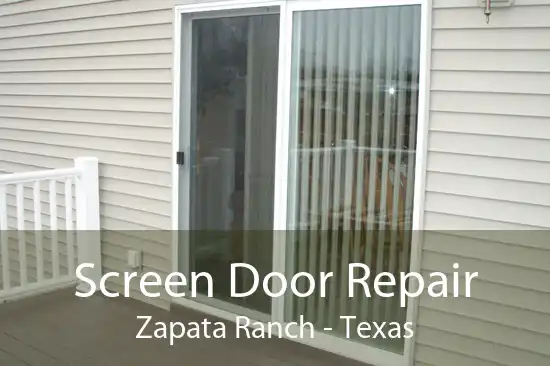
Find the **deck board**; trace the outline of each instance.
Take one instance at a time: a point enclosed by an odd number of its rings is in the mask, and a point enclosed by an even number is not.
[[[336,364],[343,366],[366,366],[360,363],[287,340],[275,339],[236,339],[229,330],[233,327],[228,325],[227,339],[180,339],[171,347],[166,340],[152,339],[134,339],[141,325],[136,316],[152,316],[154,321],[179,321],[183,322],[200,321],[208,316],[188,309],[177,307],[170,312],[130,299],[110,299],[98,296],[86,299],[77,298],[71,288],[4,304],[0,304],[0,365],[19,366],[60,366],[69,365],[90,366],[94,365],[117,366],[125,365],[140,366],[198,365],[203,366],[224,364],[228,365],[295,366],[332,366]],[[212,321],[220,320],[207,317]]]

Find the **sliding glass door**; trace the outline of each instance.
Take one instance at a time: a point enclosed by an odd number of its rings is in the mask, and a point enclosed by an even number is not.
[[[303,319],[313,323],[319,336],[306,343],[374,363],[405,365],[411,342],[402,337],[359,338],[348,332],[343,316],[352,316],[351,327],[361,322],[402,324],[412,321],[410,307],[399,307],[399,293],[391,298],[365,297],[359,285],[353,298],[348,298],[348,263],[364,263],[371,269],[370,280],[383,271],[397,275],[410,270],[413,247],[413,217],[418,156],[422,89],[421,35],[425,1],[419,0],[307,1],[274,1],[269,3],[252,0],[248,3],[232,2],[177,7],[181,14],[179,69],[178,149],[188,157],[178,171],[178,218],[176,227],[185,233],[179,240],[179,270],[210,272],[215,282],[214,300],[204,297],[197,301],[240,315],[252,315],[258,320],[289,322]],[[297,272],[308,272],[319,280],[319,272],[334,272],[324,297],[318,291],[307,297],[270,298],[261,291],[262,276],[272,271],[283,272],[288,279]],[[254,266],[260,274],[260,290],[250,297],[230,298],[230,264],[243,261]],[[237,277],[237,290],[247,291],[252,281],[245,271]],[[298,289],[304,289],[307,283],[298,281]]]
[[[260,292],[241,298],[231,297],[230,267],[232,263],[244,262],[252,264],[262,276],[272,270],[272,243],[275,160],[279,26],[278,8],[264,8],[252,11],[220,12],[213,16],[198,13],[188,16],[185,30],[191,43],[185,48],[188,59],[188,115],[184,116],[187,123],[182,130],[183,138],[189,143],[189,161],[184,170],[188,177],[183,204],[188,212],[185,224],[188,230],[184,243],[187,255],[181,259],[189,272],[208,272],[213,278],[214,299],[269,315],[271,311],[271,298]],[[249,272],[239,270],[235,288],[241,292],[251,287],[252,280]],[[206,280],[197,292],[207,296],[208,284]]]
[[[288,226],[294,229],[289,232],[287,246],[290,272],[333,272],[335,277],[325,297],[294,298],[286,312],[289,320],[298,319],[301,314],[308,320],[338,336],[344,336],[346,323],[339,316],[356,316],[355,324],[364,321],[405,323],[407,308],[400,308],[396,298],[364,297],[361,286],[357,286],[358,297],[348,298],[347,276],[348,264],[354,262],[367,264],[371,270],[371,278],[382,272],[398,273],[408,271],[410,258],[417,121],[420,35],[420,6],[387,6],[366,8],[295,11],[293,18],[290,129],[290,178],[288,188]],[[403,353],[404,339],[382,339],[358,340],[398,353]]]

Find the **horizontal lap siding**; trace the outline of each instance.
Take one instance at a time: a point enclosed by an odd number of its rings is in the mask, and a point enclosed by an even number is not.
[[[100,162],[100,195],[102,228],[115,231],[104,232],[102,239],[102,257],[105,271],[126,271],[126,251],[133,248],[144,250],[144,269],[166,274],[172,269],[170,240],[148,231],[149,240],[133,230],[170,230],[171,223],[172,59],[172,25],[174,0],[92,0],[37,1],[27,0],[0,5],[0,172],[4,173],[70,166],[75,156],[97,156]],[[160,300],[152,300],[157,305],[167,308],[169,301],[164,293]],[[32,225],[32,211],[26,211],[27,225]],[[121,281],[111,282],[113,289],[121,289]],[[29,196],[25,203],[27,210],[33,206]],[[16,213],[11,197],[9,212]],[[140,297],[135,287],[131,295]]]
[[[550,229],[550,0],[516,0],[512,9],[494,9],[489,25],[485,24],[483,10],[477,6],[477,0],[434,0],[431,69],[431,96],[424,224],[425,228],[421,269],[426,276],[435,271],[452,274],[454,262],[461,264],[459,271],[479,272],[479,278],[473,281],[471,297],[436,299],[424,295],[420,300],[415,365],[420,366],[515,366],[519,365],[544,366],[550,364],[550,249],[547,235],[539,231]]]
[[[0,5],[0,172],[67,167],[76,156],[91,155],[100,158],[100,177],[102,227],[109,230],[170,229],[170,172],[172,60],[172,7],[177,0],[85,1],[44,2],[31,0]],[[550,114],[550,23],[550,0],[516,0],[517,8],[495,11],[488,26],[476,0],[434,0],[431,110],[425,214],[426,229],[533,229],[550,227],[550,133],[548,121]],[[473,296],[442,301],[421,298],[416,356],[416,366],[464,365],[481,366],[548,365],[550,344],[550,296],[547,264],[549,248],[543,244],[487,240],[462,232],[424,240],[422,271],[448,271],[454,260],[470,270],[479,268],[480,280],[474,281]],[[144,267],[165,274],[171,270],[172,261],[169,240],[146,239],[110,231],[103,236],[103,259],[106,271],[125,271],[125,252],[132,247],[144,250]],[[167,306],[168,300],[164,294],[158,305]],[[120,280],[111,286],[121,290]]]

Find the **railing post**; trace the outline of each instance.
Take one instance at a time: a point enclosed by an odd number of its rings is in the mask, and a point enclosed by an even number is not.
[[[84,268],[82,274],[94,282],[98,290],[102,273],[101,264],[100,220],[99,201],[98,162],[97,158],[89,157],[80,157],[75,159],[75,165],[80,171],[79,177],[77,177],[75,186],[76,190],[77,226],[77,255],[78,265],[85,263],[94,264],[94,268]],[[79,291],[86,292],[89,290],[87,283],[79,283],[78,286]]]

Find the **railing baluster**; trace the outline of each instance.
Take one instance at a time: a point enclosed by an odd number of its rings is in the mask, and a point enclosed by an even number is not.
[[[7,213],[6,190],[6,185],[0,185],[0,245],[2,261],[2,275],[3,289],[6,291],[10,289],[11,285],[9,259],[8,236]]]
[[[40,283],[44,278],[44,268],[43,245],[42,222],[42,216],[40,190],[40,181],[35,181],[33,189],[34,213],[34,225],[35,233],[36,253],[37,278]]]
[[[101,257],[99,231],[100,225],[99,212],[98,162],[96,158],[76,158],[74,168],[57,169],[0,175],[0,303],[6,300],[39,293],[60,287],[78,283],[75,271],[77,263],[93,263],[97,266],[86,274],[98,287],[101,274]],[[65,184],[60,190],[64,195],[65,225],[59,223],[58,214],[57,184]],[[29,271],[28,265],[35,262],[29,263],[27,250],[36,252],[36,275]],[[34,228],[34,239],[31,245],[34,249],[28,249],[26,230]],[[64,241],[57,231],[61,228],[67,232],[67,249],[60,248],[60,243]],[[43,203],[49,204],[49,223],[43,219]],[[48,198],[42,199],[42,190],[45,186],[49,189]],[[61,254],[67,256],[67,263],[59,258]],[[8,191],[13,200],[8,207]],[[25,222],[29,218],[34,220],[33,226]],[[30,192],[26,187],[32,190],[32,198],[24,195]],[[28,218],[26,210],[34,210]],[[16,232],[17,236],[10,234],[9,229]],[[84,284],[80,283],[78,287],[84,290]],[[45,238],[51,238],[51,246]],[[8,209],[15,211],[8,214]],[[32,204],[24,200],[32,200]],[[17,278],[17,270],[21,274]],[[48,180],[49,184],[41,183]],[[16,219],[14,223],[8,220]],[[75,196],[77,203],[73,202]]]
[[[65,223],[66,229],[67,252],[68,270],[69,275],[75,274],[75,264],[74,243],[74,239],[72,231],[73,229],[73,216],[72,193],[72,178],[67,178],[65,182],[65,195],[66,225]]]
[[[26,286],[28,282],[27,275],[27,263],[26,242],[25,237],[24,202],[24,188],[23,184],[17,184],[16,189],[16,201],[17,219],[18,241],[18,245],[20,273],[20,286]]]
[[[58,235],[57,231],[58,227],[57,218],[57,207],[56,180],[50,180],[49,189],[50,220],[51,240],[52,263],[53,271],[53,278],[59,278],[59,260],[58,239]]]

